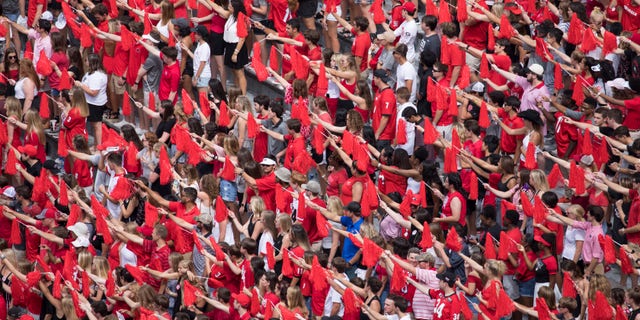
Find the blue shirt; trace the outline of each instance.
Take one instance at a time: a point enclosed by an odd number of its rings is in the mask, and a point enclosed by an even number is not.
[[[351,218],[344,216],[342,216],[340,220],[341,224],[346,227],[346,231],[350,233],[355,234],[359,233],[361,225],[364,221],[362,217],[357,221],[353,222]],[[348,262],[354,257],[359,249],[348,237],[345,240],[344,245],[342,251],[342,257]]]

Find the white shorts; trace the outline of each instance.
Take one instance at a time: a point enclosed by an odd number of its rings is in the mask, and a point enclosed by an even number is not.
[[[323,9],[325,10],[326,20],[328,21],[337,22],[337,21],[333,15],[326,12],[326,8],[327,9],[326,5],[323,5]],[[336,6],[336,12],[335,12],[338,16],[342,16],[342,13],[341,6]]]

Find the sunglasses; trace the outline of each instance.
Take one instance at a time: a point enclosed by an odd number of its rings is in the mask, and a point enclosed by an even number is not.
[[[11,56],[8,56],[8,59],[15,59],[18,57],[14,55]]]

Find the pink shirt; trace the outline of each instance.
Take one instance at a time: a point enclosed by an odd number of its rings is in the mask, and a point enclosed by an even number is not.
[[[436,300],[418,290],[416,290],[414,294],[412,305],[414,314],[416,319],[433,319],[434,308]],[[419,282],[426,285],[429,289],[439,289],[439,281],[436,276],[437,272],[436,270],[431,270],[416,268],[416,277]]]
[[[33,61],[33,65],[36,65],[40,57],[40,53],[43,49],[47,58],[51,58],[52,52],[52,46],[50,38],[48,35],[43,38],[40,33],[33,29],[29,29],[28,36],[30,39],[34,39],[33,53],[34,53]]]
[[[598,236],[603,234],[602,226],[598,225],[594,226],[591,222],[586,222],[575,221],[572,225],[573,228],[585,230],[585,238],[582,250],[582,257],[586,263],[590,263],[594,258],[601,262],[604,256],[602,249],[598,241]]]

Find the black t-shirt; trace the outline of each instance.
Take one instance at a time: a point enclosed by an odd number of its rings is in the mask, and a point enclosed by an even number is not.
[[[175,125],[176,124],[176,120],[173,116],[165,121],[161,121],[158,125],[157,129],[156,130],[156,134],[158,138],[161,138],[164,132],[171,134],[172,129]],[[171,144],[169,138],[166,142],[167,146]]]
[[[27,174],[28,173],[34,177],[39,177],[42,167],[42,162],[38,161],[32,165],[30,165],[26,162],[22,162],[25,166]],[[32,188],[33,186],[32,184],[25,180],[25,184]]]
[[[171,183],[164,184],[164,185],[160,183],[160,178],[157,178],[151,185],[151,190],[156,192],[162,196],[170,195],[171,193]],[[160,168],[158,165],[153,172],[159,175],[160,175]]]

